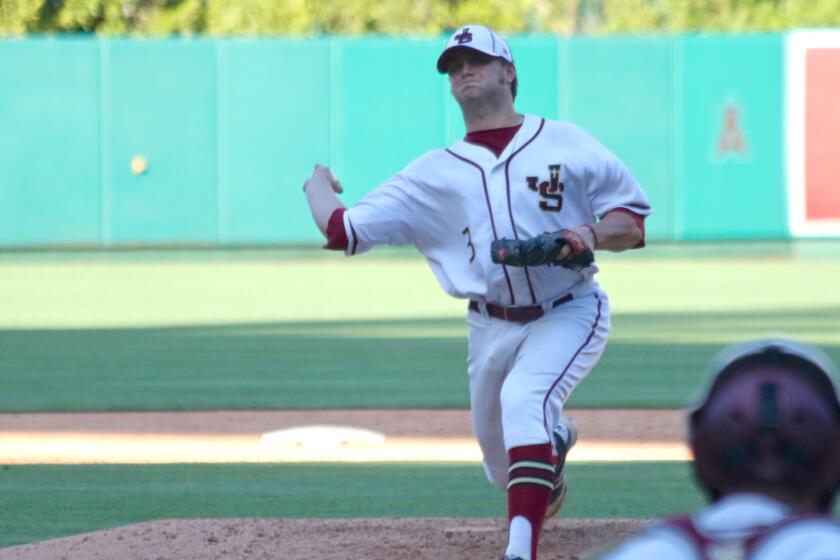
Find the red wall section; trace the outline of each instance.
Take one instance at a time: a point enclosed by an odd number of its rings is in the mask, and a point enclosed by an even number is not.
[[[807,219],[840,219],[840,48],[809,49],[806,59],[805,140],[806,212]]]

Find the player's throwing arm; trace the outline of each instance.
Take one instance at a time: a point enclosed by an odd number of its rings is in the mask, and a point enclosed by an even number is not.
[[[315,222],[322,234],[327,235],[329,217],[338,209],[345,208],[336,195],[343,192],[343,187],[328,167],[316,164],[313,173],[305,183],[303,189],[305,193]]]

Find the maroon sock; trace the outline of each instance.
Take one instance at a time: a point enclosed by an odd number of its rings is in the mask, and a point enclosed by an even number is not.
[[[517,516],[522,516],[530,522],[532,530],[531,537],[531,560],[537,560],[537,546],[546,510],[549,503],[554,484],[554,470],[551,444],[546,444],[516,447],[508,451],[510,465],[508,489],[508,524]]]

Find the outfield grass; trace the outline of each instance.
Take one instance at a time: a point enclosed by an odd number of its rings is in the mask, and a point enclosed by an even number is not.
[[[423,261],[402,252],[378,259],[354,259],[296,251],[293,258],[266,253],[246,254],[191,253],[177,258],[168,254],[64,254],[54,258],[21,255],[0,259],[0,291],[9,295],[0,311],[0,411],[298,408],[343,407],[467,407],[464,303],[443,296]],[[573,406],[681,406],[697,389],[705,362],[723,345],[735,339],[783,333],[818,343],[840,362],[840,291],[834,288],[840,275],[840,258],[831,258],[833,244],[797,245],[732,254],[710,259],[708,247],[680,246],[682,257],[674,257],[672,247],[602,257],[601,281],[611,295],[614,330],[603,360],[572,397]]]
[[[64,410],[244,409],[367,407],[467,407],[465,327],[461,319],[419,319],[409,320],[266,324],[144,329],[0,330],[0,345],[6,350],[0,358],[0,409],[5,411]],[[687,316],[678,313],[616,314],[614,335],[599,366],[575,392],[570,403],[575,406],[681,406],[699,387],[705,362],[725,341],[758,333],[785,331],[806,339],[821,340],[840,334],[840,308],[816,311],[706,313]],[[840,343],[823,344],[836,359],[840,359]]]
[[[17,466],[0,467],[0,547],[156,519],[179,518],[282,517],[292,518],[375,517],[503,517],[506,510],[504,495],[486,482],[479,464],[411,464],[377,465],[335,464],[233,465],[135,465]],[[573,463],[569,465],[570,489],[563,517],[649,517],[697,508],[703,500],[691,480],[685,462],[640,464]]]

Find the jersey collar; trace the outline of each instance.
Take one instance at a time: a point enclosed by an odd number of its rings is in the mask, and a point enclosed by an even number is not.
[[[521,127],[501,153],[497,159],[492,151],[485,147],[460,140],[451,146],[450,150],[460,156],[470,160],[480,165],[485,168],[491,168],[505,163],[512,154],[527,141],[532,138],[539,128],[542,121],[541,118],[531,115],[526,114]]]
[[[767,496],[751,493],[739,493],[726,496],[713,504],[697,516],[697,525],[701,530],[711,532],[722,530],[729,530],[736,531],[759,525],[771,525],[780,521],[790,513],[789,509],[783,504]]]

